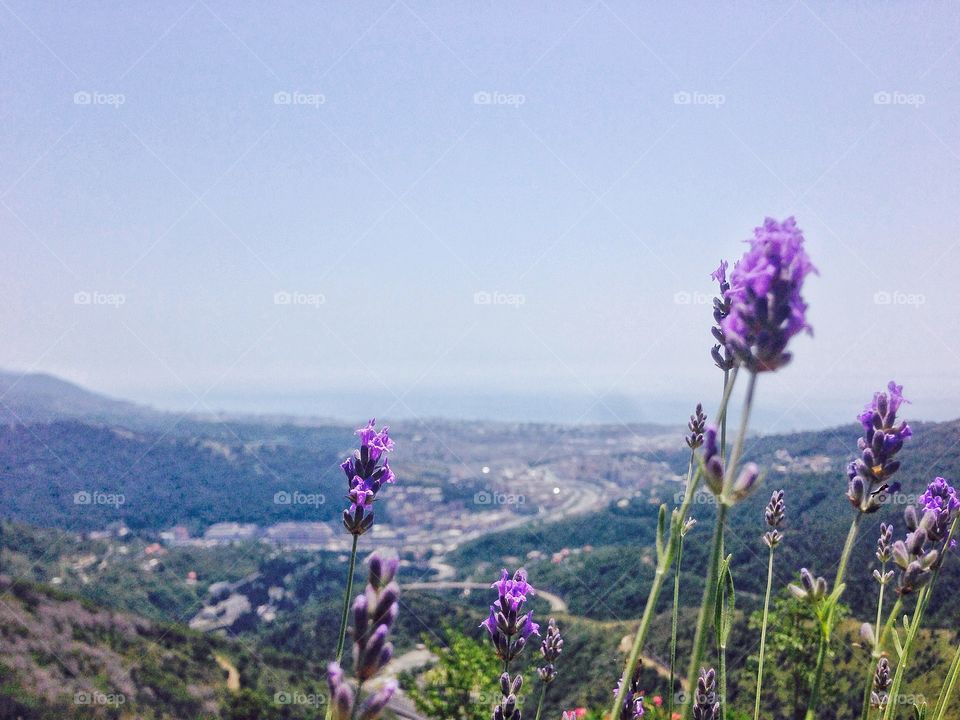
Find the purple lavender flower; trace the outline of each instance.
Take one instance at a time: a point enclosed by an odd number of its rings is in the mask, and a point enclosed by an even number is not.
[[[948,536],[951,524],[960,507],[960,500],[957,496],[956,490],[943,477],[938,477],[929,484],[925,492],[919,499],[919,503],[925,514],[932,513],[935,518],[927,532],[929,539],[933,542],[941,542]],[[955,541],[951,541],[951,546],[955,545]]]
[[[715,495],[719,495],[722,491],[724,472],[724,465],[721,459],[718,443],[718,432],[716,426],[708,425],[704,434],[704,449],[702,461],[703,469],[707,486]]]
[[[763,226],[756,228],[748,250],[733,269],[725,296],[730,302],[729,314],[719,322],[725,341],[743,365],[752,372],[773,371],[788,363],[791,357],[786,348],[791,338],[803,331],[812,332],[806,318],[807,306],[800,293],[807,274],[816,272],[805,251],[803,234],[797,227],[794,218],[790,217],[781,223],[766,217]]]
[[[563,644],[563,640],[558,627],[554,618],[550,618],[546,632],[541,644],[540,651],[546,663],[544,666],[538,668],[538,675],[541,681],[545,683],[550,683],[556,678],[557,674],[555,667],[555,663],[562,652]]]
[[[878,511],[888,494],[899,489],[899,483],[889,483],[889,479],[896,473],[900,466],[899,460],[894,459],[906,441],[912,437],[912,431],[905,421],[897,422],[897,414],[902,404],[907,402],[902,393],[902,386],[890,381],[886,392],[875,392],[873,399],[858,416],[864,431],[863,435],[858,441],[860,456],[848,465],[849,482],[847,495],[850,502],[862,512],[869,513]]]
[[[331,714],[332,720],[351,720],[356,697],[352,688],[346,681],[342,670],[338,663],[332,661],[328,666],[327,678],[330,691]],[[360,706],[358,716],[359,720],[374,720],[378,718],[398,688],[398,683],[391,679],[386,682],[381,688],[367,697]]]
[[[536,593],[527,581],[525,570],[520,569],[511,577],[506,569],[502,569],[501,579],[490,586],[498,589],[498,598],[490,607],[489,617],[480,625],[489,633],[497,654],[501,660],[508,662],[518,655],[523,649],[531,635],[539,635],[539,625],[533,622],[533,612],[523,612],[523,606],[528,596],[532,596]]]
[[[754,488],[759,477],[759,468],[754,462],[746,463],[741,469],[737,477],[733,482],[728,494],[724,494],[724,485],[725,467],[720,455],[720,451],[717,440],[717,428],[710,424],[706,429],[704,435],[704,449],[701,461],[702,469],[708,489],[715,495],[729,504],[733,504],[745,498]]]
[[[694,700],[693,715],[694,720],[715,720],[720,717],[720,703],[717,694],[715,669],[701,669],[697,684],[696,696]]]
[[[711,330],[713,336],[717,343],[711,350],[711,355],[717,367],[725,371],[732,369],[737,361],[728,343],[722,327],[722,322],[730,313],[731,303],[727,296],[730,286],[726,276],[728,261],[721,260],[720,264],[710,277],[719,284],[720,296],[714,298],[713,307],[713,314],[716,324]]]
[[[389,437],[389,428],[385,426],[380,432],[375,429],[375,420],[370,420],[367,426],[357,430],[361,443],[360,448],[340,465],[347,478],[349,507],[343,511],[343,524],[350,533],[358,536],[370,529],[374,522],[373,503],[382,485],[394,483],[395,476],[385,455],[393,449],[395,443]]]
[[[828,586],[824,577],[814,577],[810,571],[806,568],[801,568],[800,572],[801,586],[793,584],[788,584],[788,589],[797,599],[813,603],[817,602],[826,596],[828,591]]]
[[[871,696],[871,706],[875,708],[884,709],[888,700],[888,691],[892,683],[891,671],[888,658],[883,657],[879,659],[874,675]]]
[[[897,590],[902,595],[911,593],[930,580],[932,572],[942,561],[946,547],[942,544],[949,536],[950,529],[960,507],[956,492],[943,478],[939,477],[930,483],[918,506],[909,506],[904,513],[904,520],[909,532],[906,537],[893,543],[890,553],[895,564],[901,569]],[[950,547],[955,545],[951,540]]]
[[[702,446],[704,439],[703,435],[706,423],[706,415],[703,411],[702,404],[698,403],[695,409],[695,413],[691,415],[688,423],[689,435],[685,436],[686,443],[690,449],[694,450]]]
[[[773,492],[770,500],[764,511],[764,516],[766,524],[771,529],[762,536],[763,540],[771,549],[777,546],[782,539],[782,534],[779,530],[779,527],[783,521],[785,516],[785,512],[784,491],[782,489]]]
[[[619,679],[614,691],[615,697],[619,697],[620,711],[617,720],[640,720],[644,714],[644,699],[640,684],[640,677],[642,670],[642,663],[638,662],[628,686],[624,689]]]
[[[365,592],[357,597],[353,605],[354,625],[354,673],[360,681],[365,681],[377,674],[392,658],[393,646],[388,641],[390,631],[399,613],[399,585],[393,580],[398,564],[394,557],[382,558],[377,552],[371,558],[368,582]]]
[[[522,687],[523,679],[519,673],[511,680],[510,676],[508,672],[504,672],[500,677],[499,683],[502,697],[501,701],[496,707],[493,714],[493,720],[521,720],[521,712],[517,705],[517,695]]]

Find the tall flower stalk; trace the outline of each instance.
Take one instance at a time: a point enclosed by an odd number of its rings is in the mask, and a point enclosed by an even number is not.
[[[734,584],[731,568],[732,555],[728,555],[722,562],[719,573],[715,614],[715,633],[718,652],[718,682],[719,688],[718,695],[720,703],[720,720],[726,720],[728,711],[727,700],[727,685],[726,652],[734,620],[735,600]]]
[[[503,662],[503,671],[500,677],[501,700],[494,709],[493,720],[520,720],[521,713],[517,705],[517,698],[524,679],[518,674],[512,678],[509,673],[511,661],[521,653],[532,635],[540,636],[539,625],[533,622],[532,611],[525,611],[524,604],[528,597],[535,594],[534,588],[528,583],[525,571],[519,568],[511,578],[507,570],[503,569],[499,580],[490,586],[498,590],[498,597],[490,607],[488,618],[481,625],[488,633],[498,658]]]
[[[718,570],[723,554],[725,525],[729,507],[749,492],[759,475],[756,466],[750,465],[740,470],[739,465],[747,432],[757,378],[760,373],[775,371],[790,362],[791,355],[787,348],[791,339],[802,332],[812,332],[806,318],[807,306],[801,293],[806,276],[816,272],[805,250],[803,234],[792,217],[780,222],[767,217],[763,225],[755,229],[747,251],[735,265],[723,294],[722,315],[718,320],[720,335],[717,339],[735,361],[724,395],[729,397],[737,368],[743,368],[750,372],[739,430],[729,457],[725,457],[725,435],[721,435],[721,448],[710,457],[704,456],[706,480],[718,499],[715,531],[707,572],[703,602],[700,610],[688,672],[688,687],[694,687],[703,657],[707,626],[715,611]],[[722,263],[715,277],[722,285],[726,282],[726,268]],[[719,348],[713,359],[725,372],[726,355],[719,355]],[[719,419],[725,419],[725,408]]]
[[[548,626],[540,648],[541,655],[545,661],[545,665],[538,668],[538,674],[541,684],[541,690],[536,711],[535,720],[540,720],[541,715],[548,687],[557,678],[557,672],[554,665],[562,652],[563,640],[558,627],[554,618],[549,618]]]
[[[883,607],[885,586],[893,579],[894,571],[885,570],[892,557],[893,528],[891,524],[881,523],[875,555],[882,565],[880,570],[874,569],[873,576],[879,586],[879,591],[875,625],[873,629],[867,622],[861,627],[861,635],[870,647],[872,663],[880,663],[882,652],[882,644],[886,634],[886,629],[881,630],[881,622]],[[861,715],[861,720],[867,720],[870,708],[873,704],[874,694],[878,692],[875,681],[868,679],[864,692]]]
[[[675,677],[676,666],[679,608],[679,601],[683,544],[685,536],[689,533],[696,524],[696,519],[688,518],[681,528],[677,551],[676,567],[674,577],[674,586],[673,603],[671,617],[670,669],[670,676],[668,690],[668,706],[667,717],[672,719],[674,706],[676,675]]]
[[[856,510],[841,555],[833,585],[833,593],[822,601],[817,614],[821,616],[818,653],[805,720],[815,720],[819,701],[819,693],[825,663],[836,622],[835,609],[844,590],[845,573],[863,516],[880,510],[887,495],[899,489],[899,483],[891,483],[890,479],[900,467],[900,461],[894,458],[913,434],[907,422],[898,421],[897,414],[905,399],[902,393],[902,386],[890,381],[886,392],[877,392],[858,418],[863,428],[863,435],[858,441],[859,456],[849,464],[847,498]]]
[[[767,627],[772,584],[775,550],[783,538],[779,528],[785,516],[784,490],[773,491],[770,500],[765,509],[764,518],[769,530],[761,537],[769,549],[767,575],[762,619],[755,704],[754,720],[759,720],[760,712]]]
[[[380,431],[375,430],[375,420],[370,420],[368,425],[356,431],[361,441],[360,447],[340,465],[347,478],[349,507],[343,511],[343,525],[352,536],[352,544],[335,658],[337,664],[341,661],[344,649],[349,610],[353,587],[359,537],[370,529],[374,522],[373,504],[382,485],[393,483],[395,478],[386,456],[394,447],[394,442],[389,437],[389,428],[385,427]]]
[[[667,505],[660,505],[656,535],[657,565],[642,617],[638,628],[623,672],[617,686],[608,716],[615,719],[622,708],[622,699],[619,695],[621,688],[627,688],[638,666],[641,651],[646,641],[655,609],[666,578],[678,549],[688,513],[700,481],[701,471],[696,461],[696,450],[703,444],[706,419],[701,407],[698,403],[696,413],[691,417],[688,427],[691,432],[684,439],[691,450],[684,497],[680,506],[671,513],[669,532],[666,527]],[[725,395],[723,403],[730,397]]]

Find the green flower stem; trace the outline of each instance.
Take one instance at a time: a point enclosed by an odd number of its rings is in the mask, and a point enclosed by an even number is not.
[[[902,606],[902,599],[898,599],[881,633],[881,619],[885,584],[881,584],[878,603],[876,626],[876,630],[874,634],[874,644],[871,655],[871,664],[868,669],[862,704],[861,720],[867,720],[870,708],[874,669],[882,653],[883,642]],[[885,572],[886,564],[885,561],[882,565],[881,577]]]
[[[717,581],[719,564],[723,555],[725,523],[729,508],[722,494],[718,501],[718,508],[712,548],[708,567],[704,592],[697,623],[687,676],[687,686],[692,691],[696,686],[706,640],[708,624],[715,611]],[[744,406],[740,421],[740,428],[730,456],[726,464],[726,475],[723,486],[725,492],[732,484],[745,440],[753,400],[757,377],[756,373],[750,373]],[[724,393],[724,399],[719,416],[725,421],[728,402],[733,386],[732,376]],[[693,702],[689,705],[692,714]]]
[[[341,621],[335,658],[337,663],[341,661],[344,649],[348,618],[353,587],[358,542],[359,536],[353,535],[352,547],[350,557],[348,574],[345,594],[342,608]]]
[[[717,517],[711,554],[709,562],[704,593],[697,624],[687,677],[687,686],[693,693],[696,686],[700,668],[700,663],[703,656],[708,620],[713,617],[717,590],[718,570],[723,548],[722,540],[728,510],[728,506],[721,502],[718,506]],[[690,713],[694,703],[690,702]]]
[[[671,624],[670,669],[670,679],[668,689],[669,694],[667,718],[673,718],[673,712],[676,680],[675,675],[677,645],[680,577],[683,546],[683,536],[681,533],[678,544],[676,567],[674,581],[674,591]]]
[[[842,594],[842,584],[851,553],[856,540],[863,513],[858,510],[851,524],[841,556],[834,582],[832,593],[828,600],[830,604],[820,621],[820,636],[818,654],[812,682],[807,711],[805,716],[805,720],[816,720],[823,673],[834,626],[834,615],[836,604]]]
[[[886,582],[882,582],[880,586],[876,619],[874,638],[875,650],[880,638],[880,627],[882,612],[884,593]],[[881,574],[881,578],[885,577],[886,569],[886,562],[882,562]]]
[[[620,688],[626,688],[631,680],[649,631],[653,615],[667,574],[679,545],[682,527],[699,484],[701,474],[695,463],[695,452],[692,451],[688,471],[685,496],[680,508],[672,513],[670,528],[670,536],[661,554],[659,550],[662,542],[659,524],[657,530],[658,561],[654,577],[638,630],[621,679]],[[620,696],[616,691],[609,715],[610,719],[619,717]],[[662,506],[661,512],[665,511]]]
[[[892,684],[889,692],[887,705],[882,716],[883,720],[888,720],[893,717],[893,708],[898,704],[896,700],[899,696],[914,641],[919,629],[926,603],[929,597],[930,586],[922,588],[918,595],[917,602],[910,620],[906,637],[902,646],[902,652],[898,660]]]
[[[774,554],[775,547],[771,544],[768,560],[768,565],[766,586],[761,633],[756,691],[754,720],[759,720],[760,716],[761,698],[765,645],[773,574]]]
[[[950,699],[955,690],[957,682],[960,677],[960,646],[959,644],[947,674],[943,688],[941,690],[932,720],[943,720],[947,708],[950,703]]]
[[[548,686],[548,683],[542,681],[541,686],[541,691],[539,697],[535,718],[535,720],[540,720],[546,694]]]

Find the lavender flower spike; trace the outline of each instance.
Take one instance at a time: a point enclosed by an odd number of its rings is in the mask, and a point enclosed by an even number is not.
[[[620,709],[619,715],[615,720],[640,720],[644,714],[644,698],[640,686],[640,677],[642,670],[642,663],[638,662],[628,687],[623,689],[619,680],[614,692],[615,696],[619,697]]]
[[[730,314],[731,302],[727,296],[730,286],[726,274],[728,262],[722,259],[720,264],[710,277],[719,284],[720,296],[714,298],[713,307],[713,314],[716,324],[711,330],[713,336],[717,343],[711,350],[711,355],[716,366],[723,371],[730,371],[736,363],[736,359],[728,343],[722,327],[723,320]]]
[[[764,542],[768,547],[773,548],[777,546],[782,539],[782,534],[779,530],[779,527],[783,521],[785,516],[784,490],[780,489],[772,493],[771,498],[764,512],[765,521],[767,525],[771,529],[762,536]]]
[[[367,587],[364,594],[358,596],[353,604],[354,620],[354,671],[359,681],[365,681],[377,674],[390,660],[394,649],[388,641],[390,631],[399,613],[399,587],[392,577],[396,567],[393,559],[382,559],[376,552],[370,561],[370,574]]]
[[[691,415],[687,426],[691,433],[684,438],[686,443],[691,450],[695,450],[703,445],[704,439],[703,435],[706,423],[706,415],[703,411],[702,404],[698,403],[695,409],[695,413]]]
[[[356,431],[361,440],[361,445],[350,458],[346,459],[340,466],[347,478],[349,507],[343,511],[343,523],[348,532],[356,536],[362,535],[373,525],[374,517],[372,506],[377,494],[383,485],[393,483],[396,478],[389,465],[385,455],[394,448],[394,442],[389,437],[389,428],[385,426],[380,432],[375,429],[375,420],[370,420],[368,425]]]
[[[804,249],[804,236],[792,216],[781,223],[771,218],[765,219],[763,226],[756,228],[748,250],[734,268],[730,278],[730,287],[724,295],[730,302],[729,314],[719,322],[726,342],[741,363],[752,372],[774,371],[789,362],[791,355],[786,349],[791,338],[801,332],[812,332],[806,318],[807,306],[801,294],[802,286],[807,275],[816,271]]]
[[[523,605],[528,595],[532,596],[536,593],[527,581],[525,571],[520,569],[511,577],[506,569],[502,569],[501,579],[490,586],[498,589],[498,598],[490,607],[489,617],[480,625],[489,633],[497,654],[501,660],[508,662],[518,655],[523,649],[531,635],[539,635],[539,625],[533,622],[532,612],[523,613]]]
[[[933,542],[941,542],[948,536],[951,523],[960,507],[960,501],[954,488],[943,477],[938,477],[929,484],[925,492],[920,498],[919,503],[922,507],[925,515],[930,512],[935,518],[927,531],[929,539]],[[955,541],[951,541],[951,545],[955,545]]]
[[[330,692],[330,703],[333,720],[350,720],[354,703],[354,694],[352,689],[347,683],[344,678],[343,672],[338,663],[332,661],[327,667],[327,679]]]
[[[716,688],[716,671],[712,669],[701,669],[697,684],[697,693],[694,699],[693,716],[694,720],[715,720],[720,717],[720,704]]]
[[[554,618],[550,618],[548,624],[545,636],[542,641],[540,651],[546,663],[544,666],[538,668],[538,674],[541,681],[548,684],[556,678],[557,674],[554,663],[559,657],[562,652],[563,642],[559,629]]]
[[[906,441],[912,437],[912,431],[906,422],[897,422],[897,413],[905,400],[902,393],[902,386],[890,381],[887,392],[877,392],[858,418],[865,432],[858,442],[860,456],[851,462],[848,468],[849,483],[847,496],[851,503],[862,512],[871,513],[879,510],[888,493],[897,491],[900,484],[888,482],[900,467],[900,462],[894,459]]]

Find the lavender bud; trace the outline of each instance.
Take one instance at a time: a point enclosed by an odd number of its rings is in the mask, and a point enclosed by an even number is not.
[[[563,642],[559,629],[554,618],[550,618],[548,622],[546,633],[541,643],[540,652],[547,664],[538,669],[538,674],[542,682],[547,683],[551,682],[556,678],[557,674],[554,664],[562,652]]]
[[[690,435],[684,437],[688,447],[694,450],[702,446],[704,440],[703,436],[706,420],[706,415],[703,411],[701,403],[698,403],[694,414],[689,417],[688,428],[690,431]]]
[[[748,496],[752,490],[759,476],[759,467],[753,462],[745,464],[732,486],[732,502],[739,502]]]
[[[880,530],[880,534],[877,541],[877,545],[876,556],[879,561],[883,563],[889,562],[892,556],[891,551],[893,527],[889,524],[881,523]]]
[[[327,676],[331,699],[331,710],[333,720],[350,720],[352,713],[354,701],[353,691],[344,679],[342,670],[337,662],[333,662],[328,665]]]
[[[398,681],[390,679],[377,692],[371,695],[361,704],[359,716],[360,720],[373,720],[380,715],[398,688]]]
[[[701,669],[697,685],[697,693],[693,709],[693,720],[715,720],[719,717],[720,705],[716,692],[716,672],[712,669]]]
[[[697,520],[691,517],[686,520],[681,527],[681,536],[684,537],[690,532],[697,523]]]

